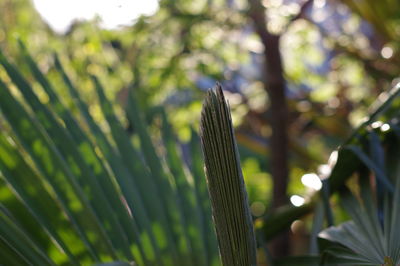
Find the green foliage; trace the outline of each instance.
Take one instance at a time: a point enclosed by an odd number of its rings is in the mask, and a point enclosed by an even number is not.
[[[324,263],[340,260],[342,263],[362,265],[396,265],[400,263],[399,243],[400,233],[399,227],[400,219],[399,211],[400,193],[400,156],[399,152],[400,136],[398,128],[398,121],[396,120],[387,121],[390,126],[390,130],[366,129],[365,133],[358,137],[356,147],[354,142],[350,145],[343,147],[352,151],[361,163],[356,169],[357,189],[353,186],[349,189],[345,187],[340,189],[340,197],[343,207],[350,216],[352,220],[335,227],[331,227],[325,230],[318,236],[322,239],[330,241],[321,241],[323,252],[322,256]],[[399,85],[394,90],[394,95],[399,92]]]
[[[378,32],[388,41],[398,41],[400,37],[399,31],[394,30],[400,17],[399,13],[400,9],[400,5],[397,1],[386,0],[378,2],[371,0],[353,1],[355,0],[340,0],[343,2],[363,18],[373,25]],[[395,44],[396,46],[399,44]]]
[[[105,90],[96,77],[92,77],[102,114],[106,120],[109,132],[95,122],[87,104],[81,98],[77,89],[64,70],[59,59],[55,57],[55,66],[75,105],[75,113],[65,105],[50,82],[41,72],[20,42],[24,58],[34,78],[41,87],[39,91],[36,83],[29,82],[4,55],[0,53],[0,62],[8,76],[2,75],[0,82],[0,112],[7,122],[1,124],[0,145],[0,170],[3,190],[12,192],[2,194],[0,213],[1,263],[8,265],[66,265],[89,264],[113,261],[134,261],[140,265],[219,265],[215,234],[212,229],[209,206],[203,203],[208,200],[208,193],[203,189],[205,181],[197,170],[195,181],[183,161],[164,112],[158,115],[163,122],[161,141],[165,143],[167,159],[158,152],[149,133],[148,126],[141,116],[134,95],[130,95],[127,114],[135,129],[134,137],[139,139],[138,146],[134,143],[105,94]],[[201,164],[201,158],[192,155],[192,166]],[[44,103],[38,98],[37,93],[46,95],[48,102]]]
[[[248,29],[245,1],[160,1],[160,10],[153,16],[140,18],[136,24],[119,31],[101,30],[95,22],[78,22],[64,35],[56,35],[40,19],[29,0],[3,0],[0,4],[4,14],[0,19],[0,47],[19,68],[10,64],[3,56],[0,60],[6,71],[0,71],[0,264],[20,265],[30,264],[47,265],[88,264],[110,261],[135,261],[139,264],[219,265],[217,242],[214,231],[198,136],[187,124],[197,127],[203,93],[194,84],[198,77],[233,81],[241,71],[247,83],[234,83],[240,90],[226,93],[232,109],[250,203],[259,202],[268,208],[272,184],[268,172],[269,155],[267,142],[253,141],[251,134],[266,139],[271,132],[266,119],[269,100],[260,86],[262,77],[255,77],[260,55],[260,43]],[[293,23],[288,22],[296,9],[275,1],[266,1],[269,27],[283,19],[288,25],[282,33],[281,53],[285,62],[285,76],[290,91],[300,95],[288,99],[292,123],[289,127],[291,155],[291,179],[288,193],[307,194],[306,190],[298,178],[323,163],[329,151],[337,146],[366,113],[366,107],[399,71],[398,56],[399,50],[399,4],[392,0],[342,0],[356,15],[350,14],[339,35],[331,33],[307,15]],[[393,90],[388,100],[369,117],[339,149],[337,161],[321,192],[309,195],[307,203],[299,207],[285,206],[276,211],[259,214],[255,223],[258,241],[270,241],[302,217],[310,229],[310,257],[291,257],[274,261],[279,265],[313,265],[319,262],[317,236],[325,222],[328,226],[343,220],[338,214],[343,210],[334,206],[339,199],[353,220],[323,233],[333,242],[322,241],[319,247],[324,253],[322,259],[328,263],[345,264],[377,263],[391,266],[396,260],[395,245],[398,233],[391,222],[381,226],[376,217],[396,217],[397,170],[393,170],[398,163],[398,123],[393,118],[399,118],[397,97],[400,90]],[[168,123],[166,111],[160,108],[145,123],[142,110],[163,102],[172,94],[177,95],[183,90],[191,91],[189,99],[170,108],[174,114],[172,126]],[[190,165],[183,163],[174,134],[190,136]],[[368,36],[355,27],[363,20],[368,21],[379,34]],[[114,106],[116,91],[130,92],[127,105]],[[13,40],[16,33],[24,39],[35,56],[33,61],[24,47],[18,48]],[[390,131],[371,130],[371,124],[379,120],[390,125]],[[322,13],[327,11],[317,7],[333,1],[318,1],[313,9]],[[356,239],[365,239],[362,250],[354,249]],[[379,189],[373,183],[365,185],[366,175],[382,185]],[[317,66],[329,62],[327,72],[318,73]],[[382,47],[394,53],[390,58],[382,58]],[[53,61],[50,55],[55,49],[61,56]],[[383,207],[379,206],[376,195],[383,195]],[[351,193],[342,187],[350,181]],[[309,214],[313,215],[313,226],[309,226]],[[367,196],[360,198],[358,190],[362,190]],[[324,55],[333,59],[324,62]],[[127,88],[133,77],[135,83]],[[28,70],[31,75],[20,75]],[[343,6],[334,4],[343,11]]]
[[[1,201],[0,210],[0,242],[2,263],[13,265],[64,265],[89,264],[116,261],[134,261],[140,265],[219,265],[217,243],[210,217],[211,210],[199,153],[198,136],[192,130],[190,166],[183,162],[164,108],[154,108],[150,120],[161,120],[161,126],[146,123],[138,106],[136,94],[137,84],[131,86],[125,113],[135,129],[133,136],[129,134],[108,98],[98,78],[91,76],[105,125],[98,124],[59,60],[55,56],[55,67],[75,106],[69,109],[20,41],[21,53],[35,81],[29,82],[4,55],[0,53],[0,63],[6,72],[1,72],[0,89],[0,106],[2,117],[0,140]],[[392,265],[399,262],[399,199],[400,191],[399,164],[399,138],[398,112],[400,87],[396,86],[387,95],[387,99],[375,108],[370,116],[339,149],[337,160],[328,179],[324,183],[324,188],[301,207],[284,207],[261,219],[263,224],[256,229],[262,240],[269,240],[290,226],[293,221],[315,210],[313,240],[322,225],[322,213],[326,215],[328,226],[333,223],[328,191],[332,193],[339,191],[341,201],[352,220],[337,227],[330,227],[319,234],[322,256],[296,257],[277,260],[276,265],[289,265],[297,259],[298,263],[313,265],[319,260],[328,264]],[[203,107],[202,122],[202,141],[209,188],[222,261],[226,266],[238,262],[253,266],[256,262],[256,247],[251,217],[241,171],[229,111],[219,86],[216,92],[209,92]],[[152,137],[149,133],[149,126],[158,127],[161,135]],[[355,178],[359,184],[345,187],[346,182]],[[46,95],[48,102],[44,103],[37,95]],[[379,128],[370,126],[380,118]],[[163,152],[154,142],[162,143]]]
[[[313,195],[307,203],[300,207],[287,206],[279,209],[273,214],[265,217],[260,231],[267,240],[288,228],[292,222],[314,210],[314,225],[312,238],[316,238],[321,228],[321,221],[318,217],[320,210],[324,210],[326,223],[332,225],[332,209],[329,196],[338,194],[343,207],[352,219],[336,227],[332,226],[322,231],[319,235],[319,248],[321,256],[310,256],[282,258],[276,261],[276,265],[294,265],[298,263],[304,263],[310,265],[395,265],[399,263],[399,246],[400,233],[398,229],[399,219],[399,189],[400,177],[399,172],[400,158],[399,149],[400,139],[398,106],[399,102],[400,86],[398,83],[394,88],[384,94],[388,96],[385,101],[377,100],[369,117],[339,149],[336,156],[330,164],[333,167],[329,178],[324,180],[321,192]],[[329,195],[325,194],[329,190]]]

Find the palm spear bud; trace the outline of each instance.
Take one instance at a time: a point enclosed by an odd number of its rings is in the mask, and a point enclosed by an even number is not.
[[[224,97],[221,86],[218,83],[215,88],[209,91],[204,101],[202,110],[200,130],[202,147],[205,163],[205,170],[208,188],[212,206],[213,218],[216,230],[221,258],[223,265],[228,266],[238,265],[245,266],[256,265],[256,244],[250,211],[236,143],[229,108]]]

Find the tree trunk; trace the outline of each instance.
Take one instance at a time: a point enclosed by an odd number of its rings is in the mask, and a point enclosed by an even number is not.
[[[285,80],[283,76],[283,71],[282,60],[280,52],[280,35],[271,34],[267,29],[265,17],[265,9],[258,0],[249,0],[250,6],[250,10],[249,14],[254,23],[255,29],[261,40],[264,46],[264,60],[263,79],[264,87],[269,96],[270,101],[269,112],[269,121],[272,131],[272,135],[270,139],[270,167],[273,180],[273,193],[272,208],[275,209],[288,203],[287,194],[288,177],[289,173],[288,164],[288,131],[287,133],[288,114],[285,91]],[[277,257],[288,255],[289,245],[288,233],[285,233],[272,242],[272,254]]]
[[[283,75],[282,62],[279,47],[280,36],[269,34],[265,46],[265,66],[264,74],[266,78],[264,85],[270,99],[270,123],[272,130],[272,135],[270,139],[271,159],[271,172],[274,181],[273,196],[273,207],[276,208],[285,205],[287,202],[287,198],[286,194],[288,179],[288,142],[287,127],[288,115],[285,91],[285,82]]]

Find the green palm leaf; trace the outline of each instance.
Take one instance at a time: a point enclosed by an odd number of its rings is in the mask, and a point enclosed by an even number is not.
[[[355,195],[347,189],[343,188],[341,191],[341,198],[342,204],[351,217],[353,221],[346,222],[336,227],[331,227],[320,233],[319,237],[334,243],[325,249],[325,262],[329,264],[331,259],[341,259],[358,260],[357,265],[396,265],[400,263],[400,231],[398,226],[400,223],[400,217],[399,213],[400,205],[400,173],[398,165],[400,164],[398,153],[391,154],[385,153],[385,149],[376,132],[372,131],[366,136],[369,141],[369,156],[359,148],[352,146],[349,149],[353,151],[365,167],[360,169],[358,174],[360,190],[359,195]],[[387,177],[389,171],[394,178],[395,185],[392,185]],[[399,145],[400,139],[395,140],[391,138],[391,145]],[[375,175],[376,182],[370,183],[370,177],[371,173]],[[386,157],[393,157],[390,164],[385,163]]]
[[[165,114],[163,114],[163,138],[169,158],[167,168],[159,162],[166,160],[157,153],[148,132],[147,125],[142,118],[133,94],[127,112],[139,133],[140,147],[133,144],[129,135],[123,127],[97,78],[92,77],[101,109],[112,133],[104,132],[95,122],[86,105],[56,56],[55,69],[62,78],[71,96],[72,103],[76,104],[78,113],[73,113],[60,99],[53,86],[28,53],[24,45],[20,43],[21,51],[34,78],[50,101],[45,104],[40,101],[32,85],[4,55],[0,53],[0,62],[11,81],[0,81],[0,105],[2,130],[0,134],[0,188],[3,196],[0,208],[0,262],[9,265],[87,265],[118,261],[134,262],[139,265],[212,265],[219,265],[219,260],[216,252],[208,252],[208,247],[217,247],[216,238],[204,236],[215,234],[213,230],[205,232],[204,224],[211,225],[210,208],[201,203],[195,192],[200,190],[195,186],[203,182],[194,182],[178,151]],[[202,202],[208,200],[208,195],[201,194]],[[114,262],[109,265],[129,265],[122,262]],[[77,114],[83,117],[83,123],[77,118]],[[19,94],[14,94],[16,88]]]

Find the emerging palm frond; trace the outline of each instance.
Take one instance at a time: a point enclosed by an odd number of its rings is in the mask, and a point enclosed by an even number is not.
[[[250,212],[238,153],[233,131],[230,112],[224,98],[221,86],[218,84],[214,91],[209,91],[203,105],[203,110],[201,120],[201,136],[202,146],[205,162],[205,169],[212,206],[214,219],[223,265],[256,265],[256,247],[251,215]]]

